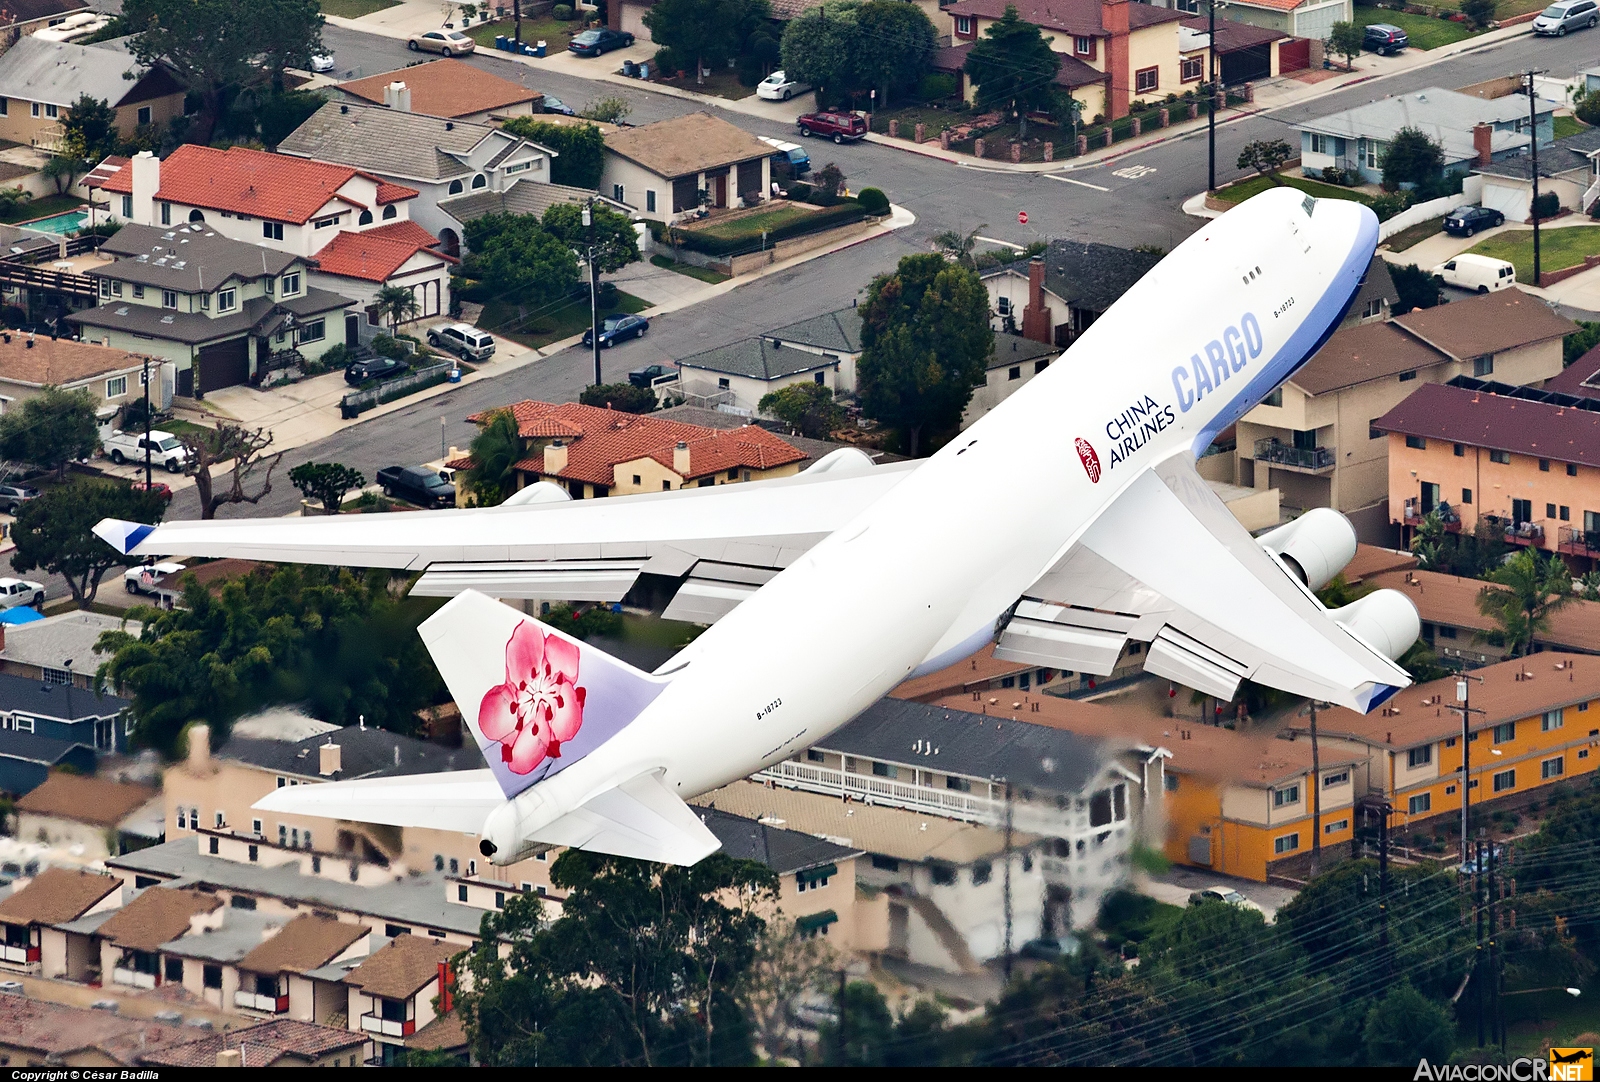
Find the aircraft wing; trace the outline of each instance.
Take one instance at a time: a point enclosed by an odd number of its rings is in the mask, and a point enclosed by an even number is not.
[[[1145,669],[1219,698],[1231,698],[1243,679],[1367,712],[1412,681],[1400,666],[1339,623],[1277,557],[1260,547],[1182,455],[1143,472],[1100,516],[1071,548],[1025,593],[1001,633],[996,652],[999,657],[1103,675],[1111,671],[1129,640],[1149,643]]]
[[[558,598],[574,601],[617,602],[646,575],[668,618],[711,624],[810,548],[904,479],[916,463],[870,466],[822,462],[795,477],[635,496],[490,508],[407,513],[170,522],[154,527],[108,519],[95,532],[124,553],[136,556],[220,557],[424,571],[412,594],[450,597],[470,588],[498,598]]]

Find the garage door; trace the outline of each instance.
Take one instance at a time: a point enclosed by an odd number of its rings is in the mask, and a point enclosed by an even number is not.
[[[249,378],[248,338],[242,337],[228,342],[201,347],[197,361],[198,369],[198,389],[203,393],[230,386],[245,384]]]
[[[1244,82],[1270,78],[1271,56],[1271,44],[1262,44],[1237,50],[1221,55],[1221,77],[1225,86],[1234,86]]]
[[[1525,187],[1511,185],[1503,186],[1487,182],[1492,178],[1486,178],[1481,197],[1481,205],[1504,214],[1508,222],[1524,222],[1529,218],[1531,191]]]
[[[653,42],[649,29],[643,24],[643,14],[649,10],[649,5],[623,2],[621,9],[621,30],[633,33],[639,42]]]

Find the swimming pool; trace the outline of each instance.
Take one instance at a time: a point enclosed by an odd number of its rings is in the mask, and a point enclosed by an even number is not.
[[[76,210],[33,221],[18,224],[20,228],[41,232],[60,235],[70,234],[82,228],[87,218],[87,211]]]

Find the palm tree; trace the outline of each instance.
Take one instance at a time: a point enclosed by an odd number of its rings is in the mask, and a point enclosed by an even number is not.
[[[404,286],[386,284],[379,289],[376,295],[374,306],[379,315],[389,322],[392,337],[397,335],[399,324],[420,315],[420,307],[414,291]]]
[[[985,223],[979,225],[964,235],[956,231],[943,232],[934,237],[932,243],[937,250],[958,264],[969,269],[976,269],[975,252],[979,232],[988,227]]]
[[[466,472],[467,484],[476,496],[479,506],[499,505],[515,488],[513,465],[524,456],[516,416],[508,409],[499,409],[481,423],[479,434],[473,440],[470,450],[473,463]]]
[[[1501,588],[1485,587],[1476,600],[1480,613],[1496,621],[1513,656],[1521,656],[1530,652],[1535,634],[1548,629],[1550,617],[1573,599],[1571,574],[1564,562],[1555,556],[1541,559],[1535,550],[1523,549],[1484,577]]]

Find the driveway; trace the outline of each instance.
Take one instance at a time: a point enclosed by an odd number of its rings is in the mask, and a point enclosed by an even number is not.
[[[1175,865],[1170,870],[1157,876],[1137,876],[1134,886],[1137,891],[1164,903],[1186,907],[1191,893],[1210,887],[1219,887],[1236,890],[1261,908],[1268,922],[1274,921],[1278,910],[1294,898],[1297,893],[1292,889]]]

